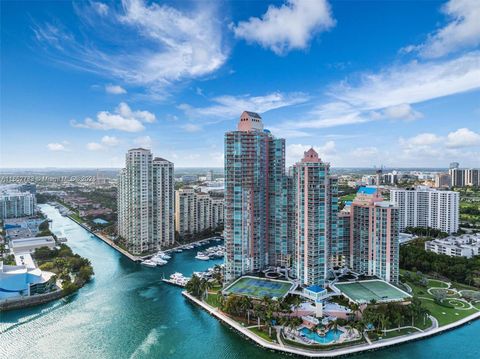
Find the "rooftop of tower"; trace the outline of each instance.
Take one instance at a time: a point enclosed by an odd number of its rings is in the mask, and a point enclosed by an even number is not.
[[[241,114],[240,119],[237,127],[239,132],[240,131],[261,131],[264,129],[262,120],[261,116],[257,113],[249,111],[245,111]]]
[[[302,162],[321,162],[317,152],[311,147],[309,150],[304,152],[304,156],[302,160]]]

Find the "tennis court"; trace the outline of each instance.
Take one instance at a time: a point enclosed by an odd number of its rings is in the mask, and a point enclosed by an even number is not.
[[[382,280],[367,280],[367,281],[336,283],[335,287],[341,291],[346,296],[353,301],[359,303],[369,303],[372,299],[379,303],[383,302],[400,301],[408,299],[412,296],[407,293]]]
[[[285,281],[275,280],[246,276],[238,279],[223,291],[224,294],[229,294],[242,295],[260,299],[266,296],[272,298],[283,298],[295,284]]]

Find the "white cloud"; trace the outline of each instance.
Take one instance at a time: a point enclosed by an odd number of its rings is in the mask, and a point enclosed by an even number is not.
[[[375,162],[376,159],[371,157],[378,156],[379,152],[378,148],[374,146],[368,146],[366,147],[360,147],[356,148],[350,152],[350,156],[352,157],[361,159],[366,161],[363,163],[370,163]]]
[[[145,130],[144,123],[150,123],[154,122],[156,118],[153,113],[146,111],[132,111],[130,107],[122,101],[113,113],[106,111],[101,111],[97,113],[96,120],[87,117],[83,123],[79,123],[75,121],[71,121],[72,126],[81,128],[85,128],[105,130],[109,130],[114,129],[129,132],[139,132]]]
[[[286,162],[287,166],[295,163],[301,160],[304,156],[304,152],[308,151],[312,146],[323,161],[328,161],[327,157],[330,158],[336,154],[336,145],[335,141],[330,140],[320,146],[316,146],[301,144],[290,144],[286,146]]]
[[[363,74],[359,85],[351,85],[344,83],[333,87],[329,94],[359,109],[366,110],[372,110],[407,104],[412,104],[480,88],[480,52],[472,52],[457,58],[441,62],[427,62],[421,63],[414,61],[404,65],[391,66],[376,74]]]
[[[216,5],[205,2],[198,2],[193,10],[181,11],[171,6],[142,0],[122,0],[122,6],[109,9],[108,16],[102,16],[102,20],[95,21],[91,11],[83,11],[79,4],[77,13],[85,20],[84,38],[74,35],[57,25],[45,24],[34,29],[37,40],[50,55],[64,65],[120,79],[126,82],[146,87],[151,94],[166,95],[165,87],[179,81],[192,79],[213,73],[223,65],[227,58],[227,52],[222,41],[222,23],[217,20]],[[103,36],[114,31],[117,36]],[[96,42],[91,40],[99,37],[103,40]]]
[[[446,146],[450,148],[458,148],[465,147],[480,146],[480,134],[473,131],[467,128],[461,128],[457,130],[448,134],[447,137]]]
[[[94,142],[89,142],[91,143],[87,143],[86,148],[91,151],[98,151],[104,149],[104,145],[103,147],[101,144]]]
[[[109,11],[109,7],[104,3],[100,2],[92,2],[91,5],[94,10],[100,15],[102,16],[106,16],[107,15]]]
[[[412,108],[411,104],[423,102],[480,88],[480,52],[472,52],[450,60],[421,63],[414,61],[404,65],[394,65],[374,74],[363,74],[357,84],[353,85],[345,82],[332,86],[328,94],[336,100],[319,105],[299,120],[289,121],[279,124],[276,128],[293,130],[312,128],[317,129],[345,125],[358,124],[387,118],[412,120],[419,118],[423,115]]]
[[[451,0],[442,7],[442,11],[450,20],[447,25],[441,28],[429,35],[425,43],[418,45],[410,45],[403,49],[406,52],[419,51],[422,56],[429,58],[437,58],[448,54],[457,50],[478,46],[480,43],[480,2],[477,0]]]
[[[115,137],[113,136],[103,136],[100,142],[102,143],[94,142],[87,143],[86,148],[91,151],[97,151],[106,149],[106,147],[113,147],[119,144],[120,141]]]
[[[401,104],[397,105],[391,106],[381,110],[372,112],[373,118],[384,119],[390,119],[415,120],[424,117],[421,113],[413,109],[411,105],[407,104]]]
[[[110,84],[105,86],[105,91],[110,94],[116,94],[114,95],[124,94],[128,92],[122,87],[118,85],[114,85]]]
[[[187,132],[192,132],[190,133],[197,132],[201,131],[201,126],[195,124],[189,123],[186,124],[180,127],[183,129]]]
[[[101,140],[102,144],[109,146],[114,146],[118,145],[120,141],[116,137],[112,136],[103,136]]]
[[[261,18],[252,17],[247,21],[243,21],[233,28],[236,38],[243,38],[249,42],[257,42],[262,46],[270,49],[277,54],[283,54],[294,49],[303,49],[307,47],[310,41],[315,34],[329,29],[335,25],[335,21],[332,17],[330,7],[326,0],[288,0],[280,7],[270,5],[266,13]]]
[[[65,144],[67,144],[68,143],[64,141],[63,143],[51,143],[47,144],[47,148],[51,151],[67,151]]]
[[[303,103],[308,100],[308,96],[302,93],[288,93],[274,92],[263,96],[252,96],[248,95],[234,96],[225,95],[213,98],[212,101],[217,104],[205,107],[195,107],[185,104],[179,106],[187,115],[193,118],[202,118],[208,120],[212,118],[224,120],[239,117],[244,110],[249,110],[257,112],[261,114],[271,110]]]
[[[443,140],[441,139],[443,138],[432,133],[423,133],[407,139],[402,138],[401,137],[399,141],[401,145],[410,148],[422,146],[426,146],[438,143]]]
[[[151,149],[152,147],[153,141],[150,136],[143,136],[135,138],[134,143],[139,146],[143,148]]]

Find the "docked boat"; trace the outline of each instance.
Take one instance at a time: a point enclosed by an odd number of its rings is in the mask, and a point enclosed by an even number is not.
[[[143,264],[141,265],[152,268],[157,266],[158,265],[154,262],[150,260],[146,260],[140,263]]]
[[[167,283],[182,287],[185,287],[190,278],[188,277],[183,276],[183,274],[177,272],[177,273],[172,274],[169,279],[163,279],[161,280]]]
[[[196,256],[195,257],[196,259],[203,260],[205,261],[210,259],[209,255],[205,254],[201,252],[198,252]]]
[[[167,260],[161,258],[157,256],[155,256],[153,257],[149,260],[157,265],[161,266],[166,264],[168,263]]]
[[[166,260],[168,261],[172,257],[164,252],[160,251],[156,254],[156,257],[158,257],[164,260]]]

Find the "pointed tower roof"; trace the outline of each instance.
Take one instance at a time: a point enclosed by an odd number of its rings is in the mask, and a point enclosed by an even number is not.
[[[263,124],[261,116],[254,112],[246,111],[245,111],[240,115],[240,120],[238,124],[238,131],[251,131],[255,130],[258,131],[262,131],[263,129]]]
[[[308,151],[304,152],[304,157],[302,160],[302,162],[321,162],[317,152],[311,147]]]

